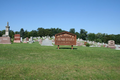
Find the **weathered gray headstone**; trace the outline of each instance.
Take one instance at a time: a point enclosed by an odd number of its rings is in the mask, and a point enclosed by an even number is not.
[[[44,40],[43,40],[41,45],[44,46],[54,46],[52,44],[52,40],[50,40],[47,38]]]
[[[33,37],[30,37],[29,42],[29,43],[33,43]]]
[[[23,43],[27,43],[26,37],[23,42]]]
[[[21,43],[22,41],[22,36],[20,39]]]
[[[115,47],[116,50],[120,50],[120,45],[116,45],[116,49]]]

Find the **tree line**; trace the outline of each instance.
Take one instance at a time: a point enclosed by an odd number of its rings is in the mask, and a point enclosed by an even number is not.
[[[85,40],[88,40],[98,42],[102,42],[107,43],[109,39],[110,40],[114,40],[116,44],[120,44],[120,34],[115,35],[113,34],[107,35],[109,34],[101,33],[96,33],[98,34],[93,33],[89,33],[84,29],[80,29],[80,32],[75,32],[75,29],[73,28],[72,27],[69,31],[69,32],[77,35],[77,39],[78,38]],[[25,30],[25,32],[23,28],[21,28],[20,31],[15,31],[15,32],[12,30],[9,31],[9,36],[12,38],[14,38],[15,33],[16,34],[20,34],[22,38],[30,37],[31,36],[36,37],[40,36],[40,37],[49,35],[50,37],[53,36],[58,33],[65,31],[66,30],[63,30],[59,28],[51,28],[49,29],[39,28],[36,30],[29,31]],[[5,30],[1,30],[3,31],[0,31],[0,35],[1,37],[4,33],[5,35]]]

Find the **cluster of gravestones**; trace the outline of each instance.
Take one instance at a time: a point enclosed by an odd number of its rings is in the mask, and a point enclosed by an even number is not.
[[[25,43],[30,43],[31,44],[37,41],[38,41],[41,46],[53,46],[54,43],[55,45],[55,36],[50,37],[50,36],[35,37],[30,36],[32,37],[29,38],[27,37],[23,39],[22,38],[21,36],[20,38],[20,34],[15,34],[14,37],[14,43],[22,43],[20,42]],[[120,45],[116,45],[114,40],[109,40],[108,43],[109,44],[97,42],[86,40],[88,41],[84,40],[78,38],[76,41],[76,45],[73,46],[87,46],[84,44],[89,43],[90,45],[90,47],[101,47],[101,46],[110,48],[118,50],[120,50]],[[10,38],[9,35],[9,29],[10,27],[8,21],[7,23],[6,30],[4,35],[1,37],[0,38],[0,44],[11,44]],[[73,34],[68,32],[63,32],[62,34],[63,36],[63,33],[67,33],[68,35],[68,36]],[[59,32],[58,39],[61,35]]]
[[[20,34],[15,34],[14,37],[14,43],[22,43],[20,42],[25,43],[30,43],[30,44],[38,41],[40,43],[38,44],[49,46],[54,46],[52,44],[56,43],[54,41],[55,37],[53,35],[50,39],[50,36],[40,37],[33,37],[31,36],[30,38],[26,37],[27,38],[22,39],[22,37],[20,37]]]
[[[88,41],[83,40],[78,38],[76,44],[76,46],[85,46],[85,43],[89,43],[90,45],[90,47],[103,47],[101,46],[113,49],[120,50],[120,45],[115,44],[115,41],[113,40],[109,40],[108,43],[109,44],[103,43],[92,41],[86,40]]]
[[[90,47],[102,47],[100,46],[104,45],[104,43],[96,42],[95,41],[83,40],[78,38],[76,42],[76,46],[85,46],[86,43],[89,43],[90,45]]]
[[[22,37],[20,37],[20,34],[15,34],[14,37],[14,43],[22,43],[20,42],[25,43],[30,43],[30,44],[34,42],[33,39],[33,37],[30,37],[30,40],[27,36],[23,41]]]

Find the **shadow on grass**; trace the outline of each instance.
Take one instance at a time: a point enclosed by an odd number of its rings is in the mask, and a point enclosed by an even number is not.
[[[59,49],[70,49],[72,48],[66,47],[60,47]],[[76,49],[78,48],[74,48],[72,49]],[[57,49],[59,48],[55,48]]]

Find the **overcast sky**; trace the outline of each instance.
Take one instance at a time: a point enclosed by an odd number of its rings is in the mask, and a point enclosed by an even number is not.
[[[69,31],[72,28],[74,28],[76,32],[80,32],[80,29],[84,29],[90,33],[96,33],[101,32],[99,33],[116,34],[120,34],[120,0],[0,0],[0,30],[4,30],[8,20],[10,27],[11,30],[16,31],[20,31],[21,27],[22,28],[25,30],[31,31],[32,30],[36,30],[40,27],[45,28],[60,28],[63,30]]]

